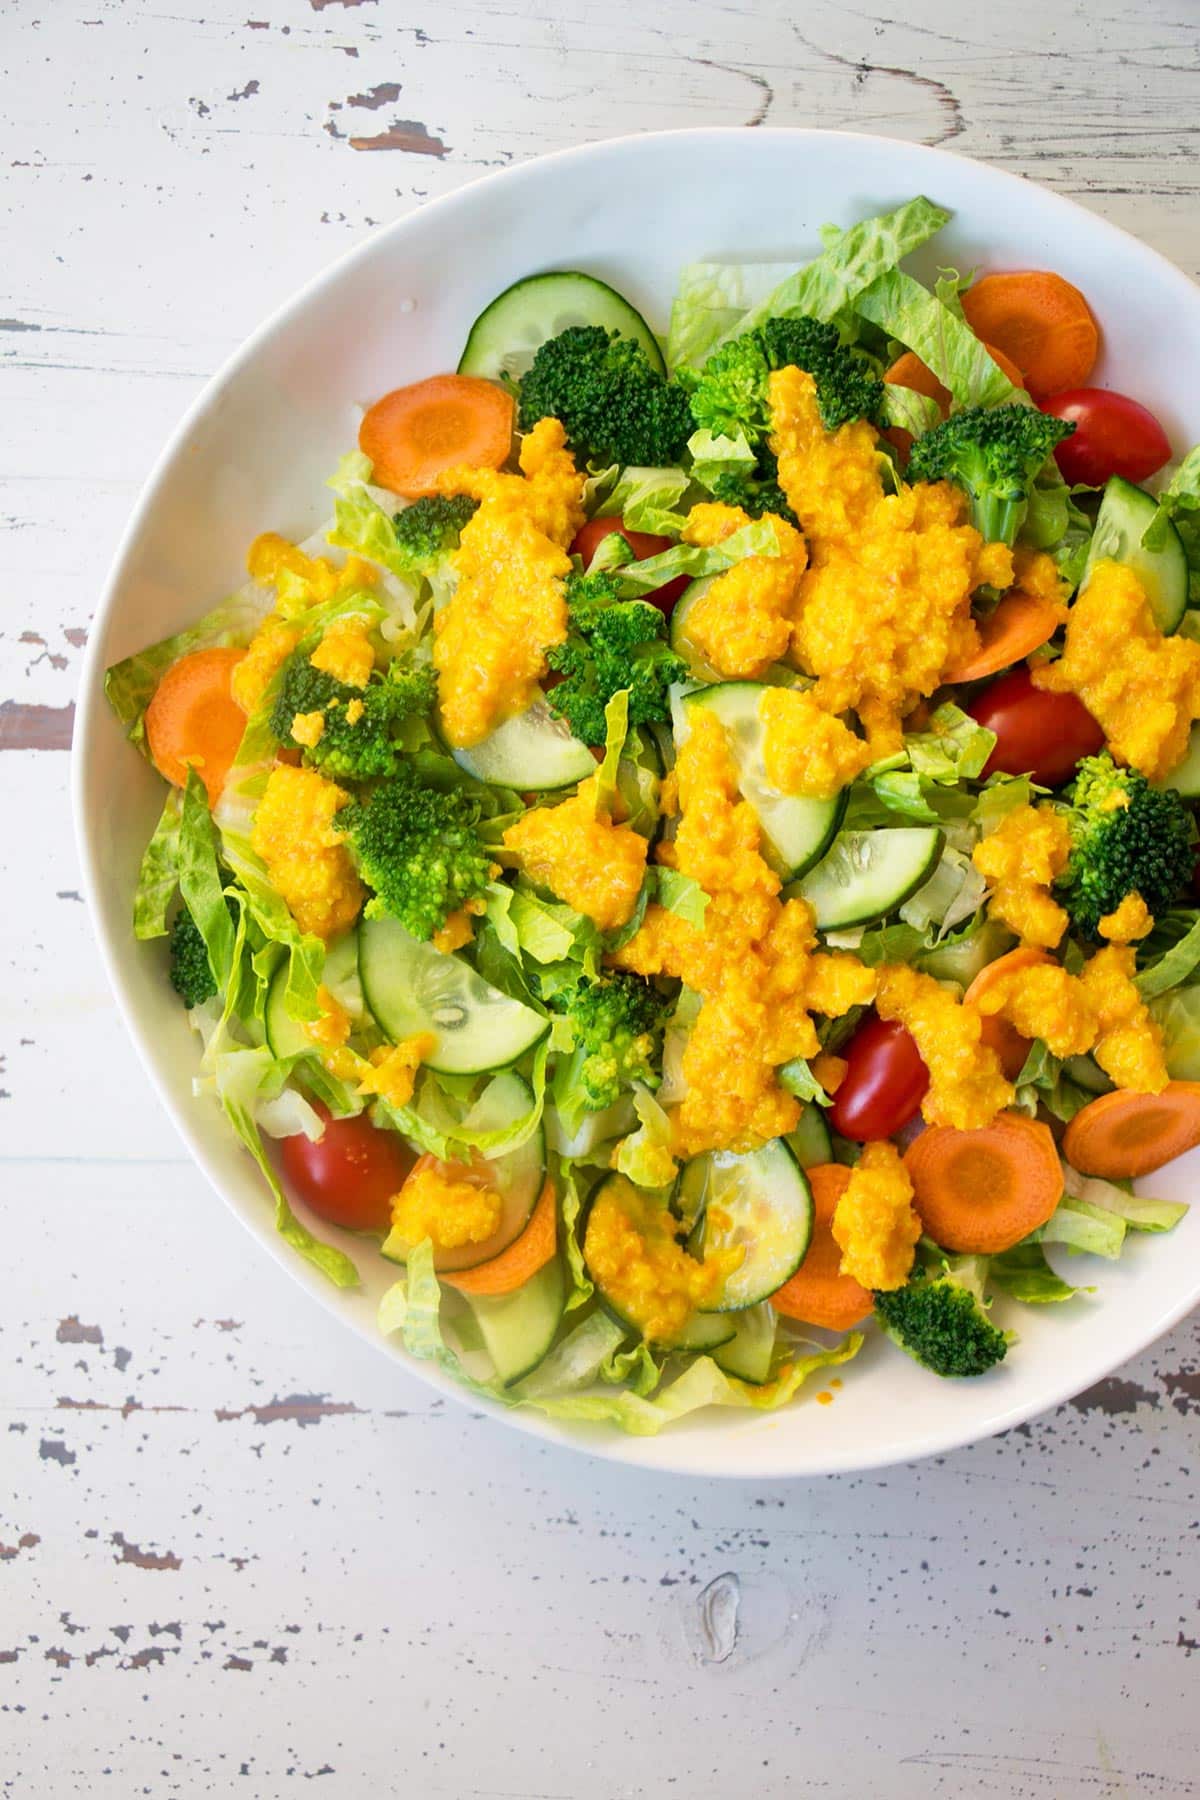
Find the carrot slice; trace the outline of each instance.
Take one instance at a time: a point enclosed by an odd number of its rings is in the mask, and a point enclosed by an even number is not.
[[[1124,1179],[1151,1173],[1200,1143],[1200,1082],[1172,1081],[1157,1095],[1120,1090],[1097,1098],[1081,1109],[1067,1126],[1062,1145],[1067,1161],[1081,1173],[1112,1179]]]
[[[442,1274],[439,1279],[464,1293],[482,1296],[501,1296],[515,1291],[540,1270],[555,1255],[557,1224],[556,1196],[553,1182],[547,1178],[536,1206],[522,1233],[498,1256],[475,1268]]]
[[[1004,1076],[1011,1081],[1019,1074],[1032,1043],[1007,1020],[999,1016],[983,1014],[981,1018],[982,1030],[981,1042],[998,1055]],[[1000,978],[1018,970],[1051,960],[1044,951],[1036,947],[1027,945],[1017,947],[985,966],[970,984],[963,997],[965,1005],[977,1005],[979,999]]]
[[[852,1170],[839,1164],[820,1164],[806,1170],[814,1201],[813,1235],[801,1266],[770,1299],[777,1313],[799,1321],[837,1331],[846,1331],[867,1317],[873,1309],[872,1296],[853,1277],[840,1273],[841,1249],[834,1240],[831,1227],[835,1208],[849,1181]]]
[[[1053,1136],[1046,1125],[1016,1113],[1002,1113],[985,1129],[963,1131],[941,1126],[927,1129],[912,1144],[903,1159],[914,1189],[914,1203],[928,1235],[944,1249],[976,1254],[993,1254],[1010,1248],[1051,1217],[1063,1193],[1062,1172]]]
[[[1004,595],[990,614],[976,621],[980,644],[973,654],[944,673],[943,680],[953,682],[974,681],[1008,668],[1047,642],[1058,628],[1062,618],[1062,609],[1051,601],[1027,594],[1018,589]]]
[[[1098,355],[1099,330],[1081,292],[1059,275],[1044,270],[986,275],[962,295],[962,307],[968,322],[981,340],[1003,352],[1020,369],[1030,392],[1037,397],[1086,384]]]
[[[514,407],[511,396],[490,381],[474,376],[442,375],[394,390],[377,401],[365,414],[359,429],[359,447],[373,464],[375,482],[409,499],[435,493],[437,476],[452,467],[500,468],[508,459],[513,445]]]
[[[231,677],[245,651],[236,648],[216,647],[185,654],[166,670],[145,712],[145,730],[151,756],[159,772],[173,785],[185,787],[189,769],[194,768],[206,786],[211,806],[218,799],[246,728],[246,716],[231,695]]]

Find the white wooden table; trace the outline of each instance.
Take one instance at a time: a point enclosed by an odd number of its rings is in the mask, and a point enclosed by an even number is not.
[[[693,123],[822,123],[949,145],[1072,193],[1198,271],[1200,17],[1192,0],[911,1],[899,10],[802,0],[585,7],[562,0],[215,0],[163,9],[145,0],[6,0],[0,14],[3,164],[0,761],[3,987],[0,997],[0,1431],[0,1794],[19,1800],[105,1795],[290,1797],[318,1777],[332,1795],[555,1797],[990,1796],[1050,1800],[1197,1794],[1200,1333],[1194,1320],[1102,1387],[1033,1426],[951,1457],[875,1477],[759,1487],[665,1481],[554,1451],[437,1399],[319,1314],[248,1241],[183,1157],[115,1020],[79,899],[66,802],[72,695],[94,595],[133,495],[166,432],[205,377],[269,307],[370,228],[485,170],[581,139]],[[738,1642],[720,1661],[700,1631],[702,1593],[729,1573],[740,1581]]]

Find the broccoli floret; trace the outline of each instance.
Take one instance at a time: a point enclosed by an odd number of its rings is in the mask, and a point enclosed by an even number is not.
[[[765,446],[760,448],[754,468],[742,474],[728,473],[716,477],[709,488],[715,501],[740,508],[752,518],[759,518],[768,513],[779,516],[794,526],[798,525],[798,520],[778,482],[778,465],[776,459]]]
[[[921,1365],[942,1377],[979,1376],[1004,1359],[1011,1338],[992,1324],[982,1297],[982,1268],[980,1259],[968,1257],[945,1263],[939,1275],[921,1267],[903,1288],[873,1294],[875,1313],[887,1335]]]
[[[393,732],[408,716],[430,710],[436,697],[436,678],[431,666],[392,664],[386,674],[372,674],[365,688],[357,689],[314,667],[306,655],[295,653],[286,666],[271,718],[271,730],[284,746],[303,748],[306,761],[333,779],[369,780],[392,774],[399,758]],[[292,732],[293,721],[316,713],[321,716],[320,735],[312,742],[296,740]]]
[[[580,982],[575,988],[562,991],[550,1001],[556,1011],[565,1012],[576,1034],[576,1049],[571,1068],[572,1090],[584,1095],[587,1111],[601,1111],[614,1103],[622,1090],[636,1080],[656,1089],[661,1078],[659,1070],[664,1015],[670,1003],[647,981],[631,973],[619,972]]]
[[[590,746],[603,746],[606,740],[605,707],[617,692],[629,689],[629,725],[668,723],[670,718],[669,686],[687,677],[686,664],[665,643],[666,619],[657,607],[645,601],[618,601],[619,579],[611,574],[570,575],[566,582],[569,628],[567,640],[546,650],[547,663],[564,678],[547,692],[550,711],[566,720],[575,736]]]
[[[424,784],[410,763],[403,763],[362,802],[353,801],[337,811],[334,827],[348,838],[362,879],[375,892],[366,909],[368,916],[391,914],[417,939],[428,940],[444,923],[449,914],[484,892],[490,878],[492,859],[475,830],[480,816],[480,803],[460,790],[446,791]]]
[[[458,547],[462,531],[478,507],[478,500],[466,495],[448,496],[436,495],[421,498],[394,516],[397,549],[404,571],[418,577],[428,577],[435,566]]]
[[[1100,919],[1115,911],[1125,897],[1136,890],[1153,917],[1167,911],[1191,876],[1196,854],[1187,807],[1175,789],[1155,789],[1139,771],[1117,767],[1108,753],[1082,759],[1069,797],[1072,849],[1061,897],[1076,928],[1087,937],[1097,938]]]
[[[1038,474],[1059,443],[1076,429],[1073,423],[1061,421],[1030,406],[1015,403],[991,408],[975,407],[958,412],[914,442],[906,474],[909,482],[950,480],[970,497],[972,521],[986,541],[1013,544],[1025,518],[1030,491]]]
[[[175,917],[169,937],[169,980],[188,1009],[203,1003],[214,996],[218,991],[203,938],[187,906],[183,904]]]
[[[687,394],[667,381],[652,365],[640,344],[597,326],[573,326],[541,345],[520,385],[519,424],[525,432],[545,416],[560,419],[575,454],[592,463],[655,466],[678,464],[692,428]]]
[[[793,365],[813,375],[822,423],[830,432],[853,419],[878,420],[883,398],[883,383],[857,351],[842,344],[836,325],[803,316],[774,319],[720,347],[699,371],[679,370],[678,379],[691,391],[691,409],[696,426],[724,436],[743,435],[753,445],[765,438],[770,428],[768,380],[771,373]]]

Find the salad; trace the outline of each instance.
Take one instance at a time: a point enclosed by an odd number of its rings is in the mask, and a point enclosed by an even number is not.
[[[1194,811],[1200,792],[1200,450],[1174,464],[1161,425],[1137,400],[1090,385],[1099,333],[1084,295],[1055,272],[942,273],[927,285],[901,267],[949,218],[920,198],[840,231],[803,267],[707,263],[684,267],[664,341],[623,296],[583,271],[536,274],[501,293],[473,324],[458,367],[377,398],[331,482],[334,520],[299,545],[268,529],[248,547],[248,584],[192,627],[108,670],[110,703],[168,788],[138,879],[133,929],[156,950],[202,1044],[199,1103],[218,1105],[263,1174],[283,1237],[337,1285],[394,1264],[380,1328],[503,1403],[647,1434],[706,1405],[775,1409],[852,1357],[876,1330],[936,1378],[1003,1377],[1026,1305],[1084,1305],[1070,1253],[1116,1259],[1187,1209],[1132,1192],[1132,1182],[1200,1142],[1200,915]]]

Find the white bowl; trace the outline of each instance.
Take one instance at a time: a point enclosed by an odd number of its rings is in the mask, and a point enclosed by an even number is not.
[[[1107,334],[1097,381],[1136,395],[1161,417],[1178,451],[1200,438],[1200,292],[1161,256],[1075,204],[1019,179],[947,153],[874,137],[813,131],[710,129],[619,139],[540,159],[476,182],[381,231],[312,283],[265,324],[202,392],[159,459],[126,532],[91,632],[76,727],[73,799],[91,914],[120,1008],[152,1080],[197,1161],[252,1234],[323,1305],[439,1389],[462,1396],[452,1382],[377,1335],[374,1313],[387,1265],[353,1244],[366,1278],[360,1292],[335,1292],[277,1238],[259,1176],[216,1110],[190,1094],[198,1052],[155,952],[134,941],[129,923],[137,867],[163,798],[158,776],[125,741],[101,694],[105,666],[191,621],[241,581],[247,544],[266,528],[303,538],[328,510],[323,482],[355,437],[359,407],[393,386],[455,365],[471,321],[512,280],[544,268],[577,266],[608,279],[663,329],[680,264],[697,258],[805,259],[818,251],[821,223],[848,224],[923,192],[954,211],[953,222],[916,266],[1052,267],[1082,287]],[[1096,1299],[1051,1309],[1019,1308],[1021,1341],[1002,1367],[978,1381],[940,1382],[879,1341],[845,1369],[835,1405],[800,1402],[775,1416],[711,1410],[647,1440],[600,1428],[567,1428],[520,1411],[495,1410],[519,1428],[618,1460],[707,1476],[812,1475],[888,1464],[945,1450],[1019,1423],[1095,1382],[1160,1335],[1200,1300],[1200,1209],[1168,1239],[1136,1240],[1119,1266],[1076,1263],[1076,1280],[1096,1282]],[[1154,1192],[1186,1199],[1200,1156],[1195,1152],[1152,1181]]]

